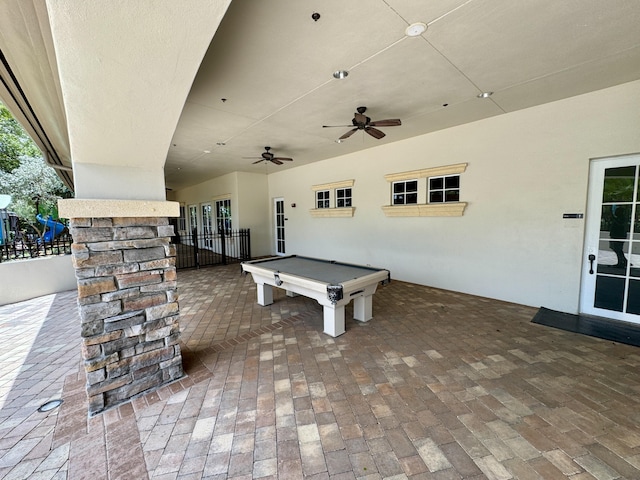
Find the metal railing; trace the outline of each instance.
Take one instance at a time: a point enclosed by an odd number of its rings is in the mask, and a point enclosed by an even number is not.
[[[48,256],[66,255],[71,253],[72,237],[68,234],[63,234],[49,241],[45,241],[38,236],[24,235],[20,239],[0,244],[0,262],[3,262]]]
[[[173,242],[176,248],[176,269],[195,268],[217,265],[225,265],[231,263],[237,263],[251,259],[250,229],[227,230],[222,230],[218,233],[199,233],[195,230],[189,233],[182,232],[173,238]]]

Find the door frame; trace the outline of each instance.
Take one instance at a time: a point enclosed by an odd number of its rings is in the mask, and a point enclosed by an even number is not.
[[[579,308],[580,313],[598,316],[635,323],[640,323],[640,315],[595,307],[594,304],[600,241],[604,241],[600,235],[600,228],[602,209],[602,198],[604,186],[604,176],[606,168],[615,168],[640,164],[640,153],[602,158],[591,159],[589,167],[589,176],[584,240],[584,246]],[[595,255],[593,261],[589,260],[589,255]],[[629,280],[627,275],[625,284],[627,289]]]

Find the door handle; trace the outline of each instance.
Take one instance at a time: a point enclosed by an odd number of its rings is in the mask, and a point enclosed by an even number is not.
[[[597,257],[593,254],[589,254],[588,257],[588,259],[590,263],[590,267],[589,274],[593,274],[594,272],[593,267],[593,263],[596,258]]]

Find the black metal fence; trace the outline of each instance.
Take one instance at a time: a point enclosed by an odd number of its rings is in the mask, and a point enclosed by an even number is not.
[[[35,235],[31,236],[23,235],[20,239],[0,244],[0,262],[33,258],[45,256],[62,255],[71,254],[72,237],[68,234],[63,234],[49,241],[45,241],[41,238]]]
[[[225,265],[231,263],[237,263],[251,259],[250,229],[222,231],[214,234],[200,233],[194,230],[189,234],[176,235],[173,239],[176,250],[176,269],[195,268],[217,265]]]

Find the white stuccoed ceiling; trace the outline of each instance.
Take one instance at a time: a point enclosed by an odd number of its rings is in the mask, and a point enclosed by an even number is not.
[[[177,189],[234,171],[271,173],[418,135],[640,79],[640,0],[371,0],[346,2],[342,0],[232,0],[198,71],[171,142],[165,164],[166,187]],[[64,165],[71,165],[66,134],[56,63],[61,54],[53,50],[43,0],[4,0],[0,5],[0,46]],[[350,128],[322,128],[322,125],[349,125],[358,106],[368,106],[367,114],[373,120],[401,118],[402,126],[380,128],[387,136],[378,140],[360,131],[338,145],[335,140]],[[258,157],[268,145],[276,155],[295,159],[282,165],[259,163],[245,157]],[[425,33],[413,38],[405,36],[406,27],[418,21],[429,25]],[[337,70],[349,70],[348,78],[336,81],[331,74]],[[144,82],[150,88],[163,82],[162,77]],[[84,8],[109,8],[102,4],[81,3]],[[483,100],[476,96],[487,90],[495,93]],[[147,45],[149,55],[162,45]],[[311,17],[314,12],[321,15],[317,22]],[[123,48],[116,54],[128,55]]]
[[[301,165],[366,148],[631,81],[640,78],[640,2],[633,0],[416,0],[369,0],[365,2],[280,0],[276,1],[233,0],[203,61],[183,111],[165,167],[168,188],[178,188],[233,171],[270,172]],[[366,106],[371,119],[401,118],[403,126],[379,128],[388,135],[379,141],[360,131],[339,145],[334,141],[349,128],[322,128],[322,125],[349,125],[357,106]],[[276,155],[295,158],[282,166],[259,164],[243,157],[258,157],[267,144]],[[413,38],[405,36],[405,28],[418,21],[429,25],[425,34]],[[331,73],[344,68],[350,72],[345,80],[335,80]],[[495,92],[489,99],[476,98],[483,91]],[[314,12],[321,14],[318,21],[311,19]]]

